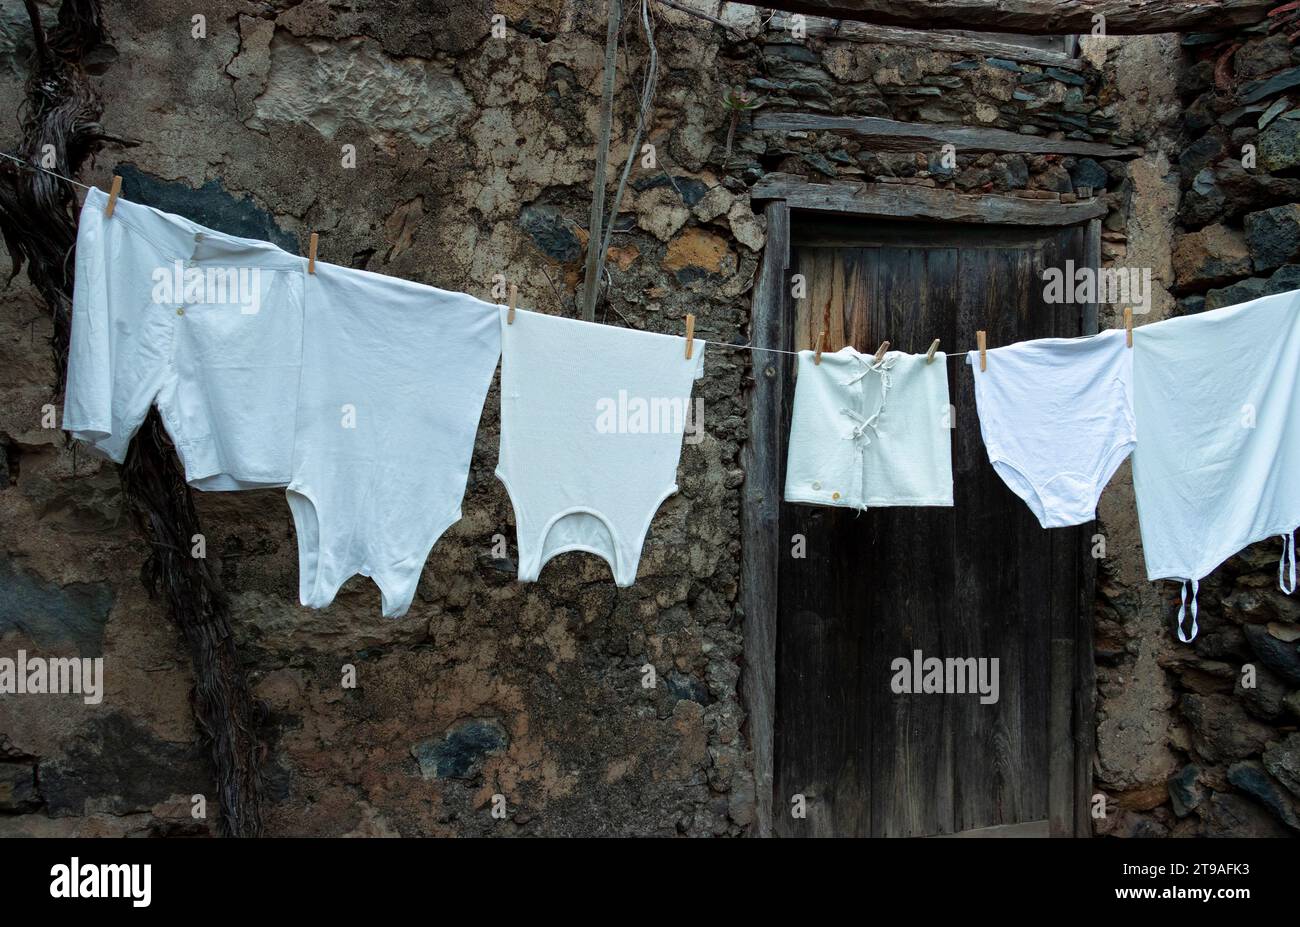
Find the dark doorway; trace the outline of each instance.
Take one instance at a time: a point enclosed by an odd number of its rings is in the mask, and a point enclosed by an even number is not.
[[[952,834],[1012,825],[1022,832],[1075,832],[1079,801],[1076,747],[1078,672],[1075,642],[1087,632],[1093,577],[1089,545],[1093,527],[1045,530],[992,470],[981,439],[970,372],[961,358],[948,360],[953,429],[954,508],[878,508],[865,512],[781,503],[776,646],[773,824],[777,833],[789,836],[907,836]],[[1033,338],[1085,334],[1083,306],[1045,304],[1043,269],[1087,264],[1085,226],[1038,228],[855,220],[808,214],[791,218],[791,272],[806,278],[806,296],[793,302],[788,349],[809,348],[825,326],[832,352],[846,344],[868,354],[887,338],[895,349],[923,354],[935,337],[952,353],[974,347],[978,328],[986,330],[990,347]],[[999,659],[999,701],[985,705],[976,695],[893,694],[891,662],[919,650],[927,657]],[[798,794],[806,798],[807,819],[791,816],[791,800]],[[786,384],[782,427],[789,428],[793,383]],[[792,557],[794,536],[806,538],[806,557]]]

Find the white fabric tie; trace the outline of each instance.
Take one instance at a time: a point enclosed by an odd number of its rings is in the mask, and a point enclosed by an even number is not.
[[[849,355],[863,365],[861,370],[853,376],[842,382],[846,386],[856,384],[869,373],[875,372],[881,375],[883,388],[887,392],[889,385],[888,372],[894,367],[899,355],[887,356],[878,364],[874,361],[874,356],[861,355],[852,351]]]
[[[1198,634],[1198,606],[1199,580],[1190,580],[1183,582],[1180,586],[1181,602],[1177,618],[1177,631],[1179,640],[1184,643],[1191,643]],[[1192,595],[1190,612],[1191,616],[1191,631],[1190,636],[1185,636],[1183,629],[1184,616],[1187,610],[1187,590],[1189,584],[1192,590]]]
[[[1295,593],[1297,576],[1295,548],[1295,529],[1289,534],[1282,535],[1283,543],[1283,549],[1282,556],[1279,562],[1279,587],[1284,593],[1289,595]],[[1289,558],[1289,580],[1285,569]]]

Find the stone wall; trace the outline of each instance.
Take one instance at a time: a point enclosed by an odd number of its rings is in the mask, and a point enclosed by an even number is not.
[[[706,354],[704,441],[684,448],[679,493],[655,517],[636,586],[617,590],[601,560],[575,552],[556,558],[534,585],[513,582],[513,513],[493,474],[498,436],[495,386],[487,401],[461,520],[434,548],[410,613],[396,623],[380,619],[375,586],[355,577],[324,612],[297,606],[294,529],[280,492],[199,495],[208,552],[232,597],[239,650],[265,709],[270,834],[743,834],[752,823],[753,787],[741,699],[738,512],[748,355],[714,346]],[[492,38],[487,6],[435,0],[416,9],[377,3],[353,12],[315,1],[281,8],[223,0],[205,7],[207,38],[192,38],[190,14],[154,2],[105,4],[114,48],[97,57],[108,131],[139,143],[103,155],[89,178],[103,187],[114,170],[125,178],[124,194],[224,230],[298,249],[318,230],[321,259],[487,296],[494,273],[520,283],[522,306],[571,315],[582,271],[603,58],[603,4],[522,0],[492,7],[509,19],[506,38]],[[658,166],[634,171],[610,256],[611,296],[600,321],[677,334],[691,311],[700,337],[745,342],[749,295],[766,231],[746,192],[767,171],[1069,199],[1085,186],[1108,198],[1107,261],[1156,265],[1158,281],[1174,287],[1167,240],[1178,199],[1165,127],[1177,103],[1148,89],[1151,64],[1125,45],[1095,51],[1081,70],[1055,69],[993,55],[925,51],[814,30],[805,40],[751,7],[702,2],[730,31],[662,7],[656,28],[661,71],[652,128]],[[75,453],[41,418],[52,397],[47,315],[21,275],[4,290],[0,321],[0,654],[104,655],[108,693],[98,707],[67,697],[0,698],[0,834],[210,832],[190,816],[192,794],[212,795],[211,774],[189,710],[190,666],[178,637],[138,582],[143,546],[126,521],[114,471]],[[1269,553],[1241,559],[1235,609],[1206,615],[1198,658],[1170,643],[1167,597],[1145,579],[1123,475],[1102,505],[1111,549],[1101,590],[1099,781],[1124,807],[1102,830],[1144,832],[1177,827],[1164,782],[1193,757],[1191,716],[1217,731],[1226,711],[1260,713],[1259,700],[1235,697],[1227,654],[1284,607],[1259,579]],[[741,118],[729,158],[727,97],[739,89],[776,108],[994,126],[1028,134],[1149,146],[1135,162],[959,152],[955,169],[934,153],[882,154],[834,133],[756,132]],[[1187,791],[1231,812],[1262,774],[1219,749]],[[21,9],[0,12],[0,112],[17,111],[29,40]],[[615,114],[615,160],[633,131],[646,43],[630,25]],[[1287,201],[1285,197],[1229,217],[1227,207],[1188,232]],[[1256,721],[1278,738],[1282,709]],[[508,798],[506,820],[489,814],[495,793]],[[356,168],[342,168],[343,145],[356,146]],[[345,664],[357,668],[357,687],[341,686]],[[509,558],[491,556],[498,536],[509,540]],[[644,666],[656,668],[657,686],[642,687]],[[1196,287],[1177,282],[1186,307]]]
[[[1300,601],[1278,591],[1279,540],[1261,543],[1233,558],[1200,585],[1200,635],[1192,647],[1179,644],[1171,633],[1179,595],[1175,583],[1146,584],[1140,552],[1125,549],[1139,541],[1132,509],[1132,488],[1126,472],[1117,477],[1101,506],[1102,524],[1113,555],[1103,562],[1096,620],[1099,698],[1097,788],[1108,797],[1109,814],[1097,822],[1097,832],[1122,836],[1279,836],[1300,833],[1300,651]],[[1232,34],[1196,35],[1135,43],[1119,53],[1133,60],[1129,73],[1166,74],[1181,107],[1176,119],[1164,119],[1145,158],[1131,165],[1135,182],[1126,244],[1139,246],[1124,259],[1137,266],[1160,252],[1167,256],[1155,272],[1170,294],[1149,320],[1217,308],[1300,286],[1300,110],[1292,109],[1300,59],[1282,31],[1272,35],[1264,25]]]

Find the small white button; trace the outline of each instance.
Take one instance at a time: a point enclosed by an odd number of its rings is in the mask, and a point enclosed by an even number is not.
[[[812,482],[812,488],[815,490],[821,490],[821,483],[816,481]]]
[[[194,238],[196,242],[202,241],[204,237],[202,232],[198,233],[195,233]]]
[[[176,307],[176,314],[179,316],[184,316],[185,312],[183,307]]]

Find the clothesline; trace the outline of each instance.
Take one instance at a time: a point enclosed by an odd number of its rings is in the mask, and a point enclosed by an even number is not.
[[[374,577],[385,617],[399,617],[411,603],[428,551],[459,507],[494,370],[501,367],[499,476],[516,510],[520,581],[534,581],[553,554],[578,548],[604,558],[620,587],[633,585],[646,532],[678,469],[686,423],[686,410],[705,355],[692,350],[695,317],[687,314],[685,338],[523,310],[515,326],[499,304],[341,265],[313,266],[316,234],[306,260],[271,243],[237,238],[120,197],[121,177],[115,175],[111,193],[88,187],[78,230],[77,274],[62,429],[121,464],[148,409],[157,403],[191,485],[213,491],[284,485],[299,544],[299,601],[323,608],[352,574]],[[1131,323],[1082,339],[1041,339],[1005,346],[993,373],[976,371],[975,396],[981,434],[994,471],[1047,528],[1087,525],[1114,471],[1137,449],[1137,421],[1144,420],[1143,464],[1132,471],[1148,579],[1181,579],[1178,637],[1188,643],[1197,635],[1199,582],[1238,550],[1276,534],[1284,539],[1278,582],[1283,594],[1295,592],[1294,533],[1300,523],[1300,498],[1282,481],[1300,465],[1300,408],[1288,400],[1300,343],[1300,290],[1144,327],[1146,362],[1135,369]],[[948,372],[924,355],[894,352],[880,362],[853,351],[850,377],[843,376],[844,350],[817,366],[814,352],[700,340],[718,347],[798,356],[783,499],[853,509],[954,505]],[[240,268],[283,270],[271,295],[285,311],[258,314],[256,300],[238,299],[246,325],[214,326],[185,318],[232,300],[154,296],[159,254],[195,264],[235,254]],[[1189,415],[1226,431],[1209,445],[1184,427]],[[557,377],[553,358],[570,350],[591,360]],[[205,358],[239,356],[249,376],[233,377]],[[315,275],[310,313],[296,272]],[[391,456],[428,461],[419,467],[388,466]],[[173,302],[186,304],[158,316],[154,304]],[[606,434],[636,434],[637,441],[606,441]],[[1232,429],[1269,429],[1261,440]],[[159,385],[155,391],[133,388],[143,377]],[[595,422],[571,412],[594,408]],[[105,234],[111,221],[131,231]],[[1215,366],[1225,352],[1239,363]],[[595,487],[619,486],[608,498]]]
[[[40,171],[51,175],[88,191],[92,189],[92,187],[69,178],[57,173],[42,166],[33,164],[4,152],[0,152],[0,156],[24,167]]]
[[[741,345],[704,339],[700,339],[704,344],[734,350],[746,350],[756,352],[772,353],[791,356],[797,356],[801,352],[750,345]],[[34,164],[0,151],[0,156],[5,158],[23,167],[43,172],[88,191],[92,189],[92,187],[57,173],[42,166]],[[945,355],[947,360],[963,359],[969,351],[974,349],[968,349]]]

